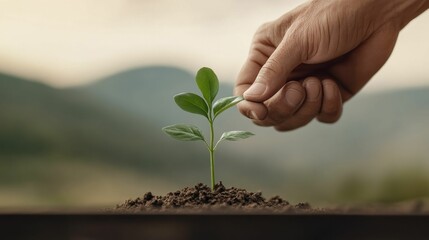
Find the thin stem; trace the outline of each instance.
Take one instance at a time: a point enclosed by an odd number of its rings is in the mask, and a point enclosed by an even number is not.
[[[210,145],[209,149],[210,155],[210,159],[211,177],[211,186],[212,190],[214,190],[215,184],[215,172],[214,167],[215,169],[214,162],[214,133],[213,122],[210,118],[209,122],[210,126]]]

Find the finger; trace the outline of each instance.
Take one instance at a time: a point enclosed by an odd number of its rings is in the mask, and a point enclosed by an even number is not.
[[[238,102],[237,107],[241,114],[251,119],[257,120],[261,120],[266,118],[268,112],[267,108],[264,104],[247,101],[243,101],[239,103]]]
[[[341,97],[340,90],[335,82],[331,79],[322,79],[323,97],[321,111],[317,117],[318,121],[325,123],[333,123],[337,121],[340,117],[342,113],[342,101]]]
[[[267,114],[268,111],[266,106],[262,103],[251,102],[247,101],[241,101],[237,106],[238,109],[240,113],[249,118],[255,120],[262,120],[266,118]],[[248,88],[250,84],[242,84],[244,85],[239,85],[235,87],[234,91],[234,95],[238,96],[242,96],[242,93]]]
[[[245,91],[250,87],[255,80],[263,64],[267,61],[268,57],[273,53],[275,49],[274,47],[265,45],[258,42],[253,43],[249,52],[249,55],[241,69],[237,77],[234,93],[236,95],[242,96]]]
[[[246,61],[241,70],[238,76],[234,90],[234,96],[243,96],[243,93],[250,87],[258,72],[261,67],[258,63],[257,58],[264,58],[263,54],[259,55],[256,51],[255,53],[251,53],[249,57]],[[259,103],[246,101],[243,101],[236,105],[241,114],[251,119],[262,120],[266,118],[267,114],[267,109],[263,103]]]
[[[300,82],[294,81],[290,81],[278,92],[270,99],[264,102],[268,109],[268,118],[272,124],[272,125],[276,125],[282,122],[286,119],[290,117],[299,109],[301,105],[304,101],[306,97],[306,93],[304,88]]]
[[[275,129],[279,131],[287,131],[295,129],[306,125],[314,119],[318,114],[320,110],[322,103],[322,87],[321,83],[319,79],[315,77],[307,77],[303,82],[303,86],[306,92],[306,98],[300,109],[291,117],[287,119],[283,122],[275,126]]]
[[[260,70],[253,84],[243,95],[246,100],[257,102],[264,102],[270,98],[283,87],[293,69],[303,62],[302,55],[303,50],[298,39],[296,38],[296,34],[288,34],[288,32],[279,45],[263,65]]]
[[[256,32],[253,39],[252,44],[249,51],[249,55],[239,73],[236,82],[236,86],[245,85],[250,86],[255,80],[257,76],[263,65],[267,62],[268,58],[272,55],[276,48],[282,41],[286,31],[290,26],[297,13],[295,10],[285,14],[275,21],[266,23],[260,26]],[[302,9],[302,6],[295,9]],[[244,94],[242,92],[240,95]]]

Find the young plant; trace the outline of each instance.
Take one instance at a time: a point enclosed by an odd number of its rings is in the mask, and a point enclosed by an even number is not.
[[[211,188],[214,189],[215,181],[215,172],[214,161],[215,163],[214,153],[220,142],[224,140],[231,141],[235,141],[247,138],[255,134],[245,131],[234,131],[224,132],[216,143],[214,143],[215,134],[214,131],[214,121],[224,111],[234,106],[241,101],[244,100],[242,96],[232,96],[219,99],[214,102],[219,89],[219,81],[212,69],[204,67],[197,72],[196,78],[196,82],[203,96],[203,97],[193,93],[181,93],[174,96],[174,99],[177,105],[183,110],[192,113],[202,115],[208,120],[210,131],[210,137],[208,143],[199,128],[193,125],[185,124],[176,124],[162,128],[163,131],[170,136],[175,139],[183,141],[196,141],[200,140],[204,142],[209,152],[210,158],[211,180]]]

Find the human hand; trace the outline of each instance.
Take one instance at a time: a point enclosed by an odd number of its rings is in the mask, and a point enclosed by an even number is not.
[[[411,20],[426,9],[429,1],[415,0],[406,1],[396,0],[314,0],[302,5],[274,21],[262,25],[255,34],[248,57],[239,74],[234,91],[234,95],[243,95],[246,100],[238,105],[240,112],[253,120],[255,124],[262,126],[271,126],[280,131],[292,130],[307,124],[316,118],[321,122],[328,123],[336,122],[340,118],[343,103],[357,93],[385,63],[391,54],[400,30]]]

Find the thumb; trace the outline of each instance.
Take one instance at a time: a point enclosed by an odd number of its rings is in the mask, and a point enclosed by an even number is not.
[[[279,45],[261,68],[254,82],[247,91],[245,91],[243,95],[246,100],[256,102],[264,102],[270,98],[284,86],[287,81],[289,75],[293,70],[295,68],[303,62],[301,45],[298,39],[285,36]]]

